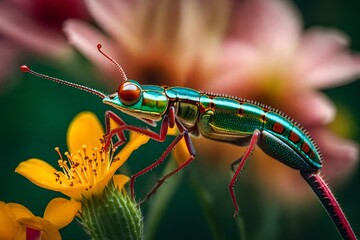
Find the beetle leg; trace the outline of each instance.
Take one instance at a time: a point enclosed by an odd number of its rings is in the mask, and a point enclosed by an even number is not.
[[[327,211],[333,222],[334,223],[343,239],[348,239],[355,240],[357,239],[345,215],[336,199],[332,193],[328,186],[319,174],[319,172],[300,171],[301,175],[306,181],[310,186],[318,197],[324,207]]]
[[[175,146],[175,145],[179,143],[182,138],[184,138],[186,143],[187,149],[190,155],[189,158],[175,169],[158,180],[154,187],[147,193],[145,198],[140,201],[139,204],[141,204],[150,198],[156,191],[165,181],[167,179],[175,174],[189,164],[190,164],[195,157],[195,150],[192,143],[191,139],[187,131],[186,130],[182,132],[178,135],[178,136],[168,147],[164,153],[157,162],[155,162],[153,167],[157,166],[159,164],[165,159],[166,155],[168,155]],[[178,122],[176,122],[177,124],[178,126]]]
[[[229,189],[234,206],[235,210],[234,215],[235,218],[237,216],[239,211],[239,207],[237,202],[236,197],[234,190],[234,185],[238,177],[238,176],[243,168],[246,161],[251,154],[256,145],[258,140],[261,133],[259,130],[255,130],[250,140],[250,142],[245,152],[244,156],[239,159],[240,160],[235,172],[229,184]]]
[[[160,129],[160,133],[156,133],[150,130],[135,126],[131,125],[127,125],[122,119],[111,111],[107,111],[105,115],[106,129],[106,133],[104,149],[107,150],[110,145],[113,136],[117,136],[119,140],[113,146],[114,150],[126,141],[126,138],[124,134],[124,130],[128,130],[137,132],[145,135],[159,142],[163,142],[166,138],[167,133],[169,125],[171,125],[175,120],[168,118],[171,117],[175,117],[175,114],[171,113],[175,111],[174,106],[170,106],[168,112],[169,110],[169,115],[164,115],[161,125]],[[114,128],[111,127],[111,120],[113,120],[118,126]]]
[[[236,169],[235,168],[242,160],[243,156],[241,156],[241,157],[232,162],[230,166],[231,166],[231,171],[234,172],[235,172]]]
[[[110,145],[112,138],[115,134],[118,139],[118,141],[117,142],[113,144],[113,150],[114,150],[125,142],[126,142],[126,138],[123,131],[117,131],[116,133],[112,134],[109,133],[113,130],[111,129],[116,129],[119,127],[126,125],[126,123],[117,115],[111,111],[106,111],[105,114],[105,119],[106,133],[104,138],[105,146],[104,144],[104,149],[107,150]],[[111,124],[112,121],[116,123],[119,126],[117,127],[112,127]]]
[[[162,142],[166,139],[167,134],[169,126],[176,122],[179,130],[182,134],[178,135],[172,143],[168,147],[162,155],[159,160],[150,165],[132,176],[130,180],[130,187],[131,197],[133,200],[135,196],[134,185],[135,179],[140,176],[146,173],[155,167],[163,162],[167,156],[178,142],[180,141],[183,136],[184,128],[176,119],[169,119],[169,116],[175,118],[174,110],[175,112],[174,106],[169,106],[169,115],[164,115],[160,129],[160,133],[156,133],[150,130],[139,127],[126,124],[120,117],[113,113],[109,111],[106,114],[106,124],[107,132],[105,144],[104,149],[108,149],[111,143],[112,137],[116,136],[120,139],[118,142],[114,143],[113,148],[116,149],[116,147],[121,145],[126,139],[124,134],[124,130],[128,130],[137,132],[145,135],[157,141]],[[118,127],[111,129],[111,119],[118,125]]]

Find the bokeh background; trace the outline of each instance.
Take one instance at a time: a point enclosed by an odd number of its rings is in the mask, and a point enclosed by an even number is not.
[[[156,194],[154,198],[142,206],[146,226],[153,224],[154,233],[145,236],[151,239],[313,239],[339,239],[339,235],[319,202],[313,197],[309,204],[293,203],[277,200],[276,196],[264,196],[259,186],[253,181],[252,174],[256,170],[250,160],[236,185],[236,190],[240,207],[239,218],[233,219],[233,208],[227,186],[230,179],[229,160],[225,163],[208,161],[207,156],[198,155],[192,164],[165,184],[163,191]],[[37,215],[42,216],[45,207],[51,198],[62,195],[35,186],[26,179],[13,171],[20,162],[32,157],[43,159],[56,166],[57,156],[54,150],[55,145],[66,150],[66,131],[68,125],[76,114],[85,110],[93,111],[102,120],[104,112],[110,108],[102,104],[99,98],[84,92],[51,83],[17,71],[18,66],[25,63],[37,71],[96,88],[108,92],[113,92],[116,86],[104,85],[104,75],[80,53],[76,52],[71,59],[63,59],[54,57],[50,60],[35,52],[25,51],[16,57],[21,61],[11,61],[12,65],[1,83],[0,96],[0,132],[1,136],[0,153],[0,201],[16,202],[24,205]],[[300,1],[293,1],[301,13],[306,28],[316,25],[335,27],[345,32],[351,39],[351,50],[360,51],[360,1],[342,1],[338,0],[318,1]],[[330,127],[340,135],[360,143],[359,125],[360,121],[360,81],[355,81],[349,84],[324,91],[334,102],[338,109],[337,117]],[[343,183],[333,189],[356,233],[360,235],[360,173],[357,168]],[[166,147],[166,143],[149,143],[134,154],[121,171],[130,174],[141,169],[157,158]],[[167,166],[157,168],[136,181],[137,196],[143,196],[164,170]],[[71,225],[61,230],[63,239],[88,239],[75,220]],[[0,53],[1,63],[4,67],[10,58],[3,48]],[[21,37],[26,39],[28,32],[22,32]],[[7,38],[0,33],[0,42]],[[84,18],[93,23],[85,13]],[[128,121],[135,121],[131,118],[124,117]],[[10,44],[16,47],[16,41]],[[276,187],[268,183],[269,188]],[[166,199],[162,203],[160,198]],[[152,210],[159,208],[159,203],[161,210]]]

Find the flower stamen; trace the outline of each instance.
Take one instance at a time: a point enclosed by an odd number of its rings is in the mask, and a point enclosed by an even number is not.
[[[82,145],[82,149],[77,151],[73,156],[70,152],[65,152],[66,160],[63,157],[58,146],[55,149],[59,157],[58,164],[62,171],[54,172],[55,177],[55,181],[61,184],[65,184],[70,187],[74,187],[76,186],[83,185],[86,192],[92,189],[92,186],[96,185],[106,173],[110,167],[111,161],[110,153],[100,150],[96,147],[93,147],[91,152],[88,151],[87,145]],[[119,159],[114,159],[115,162]]]
[[[63,160],[62,155],[59,149],[59,147],[56,147],[54,148],[58,155],[61,160]]]

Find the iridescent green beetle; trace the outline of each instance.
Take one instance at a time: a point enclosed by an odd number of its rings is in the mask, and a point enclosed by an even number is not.
[[[154,126],[157,122],[161,122],[160,132],[156,133],[148,129],[126,124],[121,118],[111,111],[105,113],[106,126],[105,149],[109,149],[110,143],[115,149],[126,141],[124,130],[130,130],[144,134],[157,141],[161,142],[165,140],[169,128],[177,127],[180,133],[167,148],[158,160],[132,176],[130,182],[131,195],[134,200],[134,183],[136,178],[144,174],[163,162],[179,141],[184,137],[190,157],[174,170],[158,180],[155,186],[140,203],[149,198],[160,186],[165,180],[189,164],[195,158],[195,150],[191,141],[190,135],[201,136],[217,141],[226,142],[240,146],[247,146],[245,154],[231,164],[234,174],[229,184],[229,189],[235,210],[234,217],[238,214],[239,209],[234,191],[234,185],[240,172],[257,144],[265,153],[292,168],[300,171],[301,175],[308,183],[321,201],[341,235],[345,239],[357,239],[339,204],[326,184],[319,174],[322,164],[322,158],[316,145],[305,130],[279,111],[253,101],[220,95],[206,93],[183,87],[169,87],[150,85],[140,85],[137,81],[128,80],[120,65],[107,55],[102,52],[100,43],[97,49],[118,67],[124,80],[115,93],[107,95],[99,91],[87,87],[37,73],[31,70],[25,65],[21,66],[21,70],[43,78],[83,90],[94,94],[103,99],[103,103],[110,105],[123,112]],[[109,125],[112,120],[119,126],[114,129]],[[118,141],[113,142],[113,136],[117,136]]]

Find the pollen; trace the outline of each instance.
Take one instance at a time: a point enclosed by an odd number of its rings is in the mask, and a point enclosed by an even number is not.
[[[59,147],[54,147],[59,157],[58,164],[62,171],[54,172],[54,181],[61,185],[65,185],[69,187],[77,187],[81,185],[84,186],[84,190],[87,191],[91,190],[96,183],[101,180],[108,170],[111,164],[110,159],[110,154],[99,150],[97,147],[90,149],[86,145],[82,145],[82,148],[78,150],[75,154],[67,152],[61,153]],[[115,161],[119,159],[114,159]],[[63,154],[65,157],[64,159]]]

